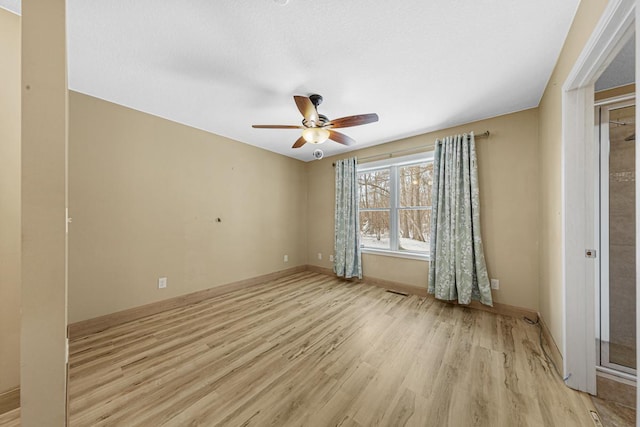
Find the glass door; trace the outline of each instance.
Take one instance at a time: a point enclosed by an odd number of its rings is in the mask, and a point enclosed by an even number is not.
[[[600,166],[601,177],[600,188],[600,249],[601,253],[600,276],[599,362],[601,366],[630,374],[636,374],[636,313],[635,215],[635,99],[599,106],[601,159]]]

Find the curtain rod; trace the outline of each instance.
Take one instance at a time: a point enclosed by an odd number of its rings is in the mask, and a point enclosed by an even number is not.
[[[385,157],[391,158],[395,155],[412,151],[416,151],[422,149],[431,148],[435,148],[435,143],[431,144],[422,146],[418,146],[406,149],[390,152],[384,153],[358,158],[358,162],[369,159],[380,157]],[[476,135],[475,134],[475,138],[487,138],[490,136],[490,132],[488,130],[483,133]],[[333,163],[334,168],[336,163]]]

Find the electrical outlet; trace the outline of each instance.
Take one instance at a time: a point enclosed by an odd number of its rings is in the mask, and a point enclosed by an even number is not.
[[[284,262],[288,262],[288,255],[284,255]]]
[[[491,289],[498,290],[499,290],[499,280],[497,279],[492,279],[490,280],[491,284]]]
[[[167,287],[167,279],[166,277],[162,277],[158,279],[158,287],[159,289],[163,289]]]
[[[334,260],[334,256],[332,253],[329,257],[329,259],[332,263]]]
[[[319,253],[317,254],[318,260],[322,260],[322,253]]]

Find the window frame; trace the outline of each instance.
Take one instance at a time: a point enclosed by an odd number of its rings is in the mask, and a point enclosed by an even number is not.
[[[389,200],[389,208],[374,208],[360,209],[358,206],[358,214],[362,211],[389,211],[389,229],[390,249],[385,249],[364,247],[361,242],[360,248],[362,253],[429,261],[430,257],[429,251],[425,252],[409,251],[399,249],[399,211],[416,209],[421,210],[425,208],[419,207],[403,207],[399,206],[400,191],[399,184],[399,168],[422,163],[433,163],[433,151],[429,151],[412,155],[391,158],[356,165],[358,177],[362,172],[372,172],[378,170],[389,169],[389,186],[391,194]],[[431,205],[426,209],[431,210]]]

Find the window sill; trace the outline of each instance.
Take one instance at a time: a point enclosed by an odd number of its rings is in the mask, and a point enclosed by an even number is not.
[[[420,253],[412,252],[403,252],[380,249],[361,248],[361,253],[365,254],[369,254],[386,256],[410,259],[425,261],[429,261],[429,255]]]

